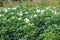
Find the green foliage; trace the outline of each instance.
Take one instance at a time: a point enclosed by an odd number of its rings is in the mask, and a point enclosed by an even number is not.
[[[60,8],[59,10],[60,7],[47,7],[43,9],[42,7],[38,7],[34,8],[33,6],[33,8],[19,7],[15,7],[13,8],[0,8],[0,40],[60,40]]]

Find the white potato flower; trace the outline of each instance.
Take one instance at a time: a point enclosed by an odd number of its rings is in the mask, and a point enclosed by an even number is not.
[[[12,8],[7,8],[9,10]]]
[[[51,10],[52,13],[57,14],[57,10],[55,9],[56,10]]]
[[[27,23],[29,23],[31,21],[27,18],[26,18],[23,20]]]
[[[53,7],[53,9],[56,9],[56,7]]]
[[[18,8],[14,7],[11,9],[15,10]]]
[[[30,18],[33,18],[32,14],[31,16],[30,14]]]
[[[25,14],[28,14],[30,12],[25,12]]]
[[[20,13],[23,13],[21,10]]]
[[[38,7],[35,8],[38,9]]]
[[[50,9],[52,7],[49,6],[47,7],[46,8],[46,9]]]
[[[41,10],[41,13],[44,13],[45,11],[46,10]]]
[[[13,17],[10,18],[15,19],[14,15]]]
[[[0,14],[0,18],[2,16],[4,16],[4,14]]]
[[[0,18],[2,16],[0,13]]]
[[[35,24],[33,23],[28,23],[28,25],[33,26]]]
[[[37,13],[41,12],[41,10],[37,9],[39,10],[36,10]]]
[[[20,20],[21,20],[21,16],[20,18],[17,19]]]
[[[11,14],[14,14],[14,12],[11,12]]]
[[[37,17],[37,14],[34,14],[34,17]]]
[[[23,16],[23,13],[21,12],[20,13],[16,13],[18,14],[16,15]]]
[[[7,10],[9,9],[5,8],[3,9],[5,13],[9,11]]]
[[[27,9],[30,10],[32,9]]]
[[[23,16],[22,12],[21,14],[20,12],[19,16]]]

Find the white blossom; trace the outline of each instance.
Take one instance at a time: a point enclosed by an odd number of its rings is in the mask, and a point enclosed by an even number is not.
[[[31,21],[27,18],[26,18],[23,20],[27,23],[29,23]]]
[[[46,10],[41,10],[41,13],[44,13],[45,11]]]
[[[57,10],[55,9],[56,10],[51,10],[52,13],[57,14]]]
[[[18,8],[14,7],[11,9],[15,10]]]
[[[27,9],[30,10],[32,9]]]
[[[25,14],[28,14],[30,12],[25,12]]]
[[[56,8],[54,13],[57,14],[57,11]]]
[[[4,20],[8,19],[6,18],[2,19]]]
[[[21,10],[20,13],[23,13]]]
[[[19,16],[23,16],[22,12],[21,14],[20,12]]]
[[[37,9],[39,10],[36,10],[37,13],[41,12],[41,10]]]
[[[32,14],[31,16],[30,14],[30,18],[33,18]]]
[[[21,20],[21,16],[20,18],[17,19],[20,20]]]
[[[0,14],[0,18],[2,16],[4,16],[4,14]]]
[[[38,7],[35,8],[38,9]]]
[[[23,16],[23,13],[21,12],[20,13],[16,13],[18,14],[16,15]]]
[[[10,18],[15,19],[14,15],[13,17]]]
[[[14,12],[11,12],[11,14],[14,14]]]
[[[0,18],[2,16],[0,13]]]
[[[53,9],[56,9],[56,7],[53,7]]]
[[[5,8],[3,9],[5,13],[9,11],[7,10],[9,9]]]
[[[33,23],[28,23],[28,25],[33,26],[35,24]]]
[[[34,14],[34,17],[37,17],[37,14]]]
[[[50,6],[49,6],[47,7],[46,8],[46,9],[50,9]]]
[[[9,10],[12,8],[7,8]]]

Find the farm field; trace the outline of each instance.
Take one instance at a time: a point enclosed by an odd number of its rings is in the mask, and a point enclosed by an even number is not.
[[[5,7],[0,7],[0,40],[60,40],[60,6],[46,6],[48,7],[40,6],[32,7],[20,6],[16,6],[14,7],[9,7],[3,8]]]

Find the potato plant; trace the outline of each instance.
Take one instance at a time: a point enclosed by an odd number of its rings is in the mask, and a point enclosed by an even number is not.
[[[51,6],[43,8],[41,7],[34,7],[30,8],[17,6],[18,7],[6,8],[0,8],[0,40],[60,40],[60,6],[54,7]]]

